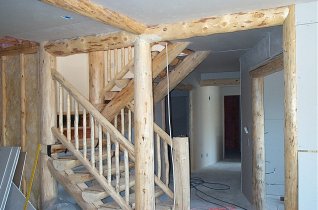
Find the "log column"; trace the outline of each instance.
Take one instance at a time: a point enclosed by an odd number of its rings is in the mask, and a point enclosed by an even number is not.
[[[283,37],[284,59],[284,81],[285,83],[284,88],[285,102],[284,100],[285,118],[284,138],[285,178],[285,210],[297,210],[298,208],[298,146],[296,116],[297,118],[297,85],[296,56],[296,36],[295,13],[295,6],[290,6],[289,14],[284,23],[283,28]]]
[[[174,159],[173,160],[174,164],[175,190],[175,194],[174,192],[176,202],[175,209],[176,210],[190,210],[190,177],[189,154],[189,142],[187,137],[183,138],[179,137],[177,137],[173,139],[173,149],[174,153],[173,155]]]
[[[153,119],[153,101],[152,78],[152,73],[151,54],[150,43],[143,39],[138,37],[135,43],[135,72],[134,91],[135,113],[134,117],[135,133],[135,142],[136,172],[136,210],[153,209],[155,205],[154,190],[154,164]]]
[[[90,52],[89,55],[89,101],[98,108],[102,105],[104,101],[103,99],[102,92],[104,84],[105,60],[104,62],[104,51],[97,51],[95,52]]]
[[[51,145],[55,143],[55,139],[52,133],[51,128],[56,126],[56,120],[57,116],[55,98],[55,83],[53,82],[51,73],[56,70],[56,57],[51,55],[45,51],[44,47],[45,43],[41,43],[40,48],[40,90],[41,112],[41,117],[40,134],[42,146],[41,154],[40,158],[40,162],[41,170],[40,168],[41,178],[41,208],[44,209],[48,202],[55,198],[57,194],[57,185],[56,181],[52,176],[47,166],[47,161],[49,157],[47,153],[47,145]]]
[[[264,131],[264,105],[263,101],[264,95],[264,78],[263,77],[259,78],[252,78],[252,105],[253,131],[252,130],[253,145],[253,203],[256,210],[264,210],[266,205],[265,177],[265,154]]]

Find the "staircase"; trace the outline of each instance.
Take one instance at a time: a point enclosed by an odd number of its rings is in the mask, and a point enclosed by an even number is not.
[[[48,167],[51,173],[56,179],[75,200],[82,209],[135,209],[135,203],[135,162],[134,141],[132,137],[134,111],[133,98],[133,63],[132,59],[104,86],[103,93],[107,103],[99,107],[94,106],[57,72],[52,75],[57,84],[57,99],[58,121],[57,126],[52,128],[52,133],[59,143],[51,146],[51,158],[48,162]],[[172,147],[172,140],[164,130],[154,123],[155,159],[155,187],[156,209],[172,209],[174,196],[170,182],[170,163],[168,150]],[[163,47],[160,52],[153,53],[153,75],[154,83],[158,85],[165,83],[165,75],[164,71],[166,60],[166,53]],[[172,44],[169,53],[169,63],[174,63],[176,70],[185,61],[187,56],[196,54],[192,52],[185,56],[179,56],[188,44],[183,43]],[[191,57],[192,61],[196,59],[203,60],[208,53],[202,53],[197,56]],[[199,64],[190,66],[192,70]],[[181,81],[184,78],[177,78]]]

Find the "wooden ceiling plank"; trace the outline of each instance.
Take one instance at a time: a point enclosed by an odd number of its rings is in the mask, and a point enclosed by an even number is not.
[[[242,12],[230,14],[219,16],[208,17],[190,21],[184,21],[176,23],[168,24],[161,24],[147,28],[145,34],[157,35],[157,41],[173,40],[180,39],[184,39],[199,36],[205,36],[215,34],[233,32],[261,28],[269,27],[273,26],[282,25],[287,16],[289,11],[288,7],[280,7],[276,8],[257,10],[249,12]]]
[[[84,53],[97,51],[101,51],[120,48],[131,46],[133,45],[136,38],[136,36],[132,34],[124,32],[115,32],[117,33],[104,34],[98,35],[86,36],[70,39],[59,40],[53,41],[48,42],[45,46],[46,51],[53,55],[58,56],[65,56],[80,53]]]
[[[88,17],[101,22],[132,33],[136,34],[140,34],[144,32],[147,26],[129,17],[119,13],[106,8],[100,5],[88,0],[41,0],[41,1],[63,9]]]

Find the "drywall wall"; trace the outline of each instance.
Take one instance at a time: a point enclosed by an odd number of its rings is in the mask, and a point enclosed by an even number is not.
[[[89,92],[89,70],[88,55],[86,54],[77,54],[73,55],[64,57],[57,57],[57,71],[61,73],[66,79],[68,81],[73,85],[75,86],[78,91],[80,91],[88,100]]]
[[[283,71],[280,71],[265,77],[264,80],[264,96],[265,138],[265,156],[266,164],[265,162],[266,178],[265,180],[266,184],[266,191],[267,195],[276,197],[280,196],[284,196],[284,76]],[[274,205],[271,209],[275,209]]]
[[[297,128],[298,146],[299,194],[299,209],[318,209],[318,154],[318,111],[317,107],[318,99],[318,30],[318,1],[314,1],[309,3],[297,4],[296,7],[296,55],[297,87]]]
[[[216,162],[222,158],[222,129],[221,112],[220,91],[219,87],[208,86],[206,87],[197,87],[192,90],[190,94],[191,118],[192,123],[191,134],[190,148],[191,168],[192,171],[195,171],[212,164]]]
[[[252,201],[252,144],[253,142],[251,132],[252,127],[251,86],[251,80],[249,75],[249,71],[274,56],[282,52],[282,27],[276,27],[271,33],[265,34],[263,39],[259,41],[256,45],[240,57],[241,77],[241,119],[242,123],[241,130],[241,145],[242,177],[242,190],[250,202]],[[248,133],[244,132],[244,127],[247,127]]]

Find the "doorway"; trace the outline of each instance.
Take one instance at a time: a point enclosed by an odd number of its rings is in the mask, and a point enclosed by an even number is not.
[[[240,141],[241,143],[240,124],[240,96],[238,95],[233,95],[231,96],[224,96],[224,159],[240,159],[241,155],[241,146]]]

